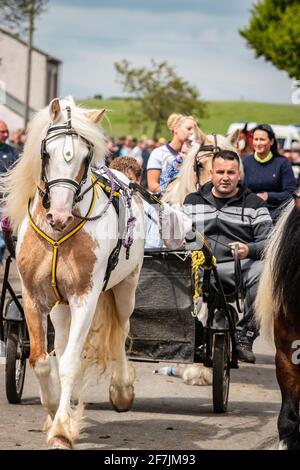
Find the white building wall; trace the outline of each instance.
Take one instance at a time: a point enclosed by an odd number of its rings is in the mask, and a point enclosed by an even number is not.
[[[24,118],[18,115],[14,112],[2,104],[0,106],[0,120],[1,120],[5,121],[7,125],[9,130],[11,131],[15,129],[22,128],[24,127]]]
[[[26,77],[27,55],[27,50],[26,46],[0,31],[0,55],[1,59],[0,70],[0,80],[4,81],[7,92],[23,102],[25,101],[26,89]],[[38,110],[46,105],[46,83],[47,63],[46,56],[33,50],[32,57],[32,72],[31,79],[30,102],[30,107]]]
[[[10,129],[23,127],[24,123],[24,107],[26,91],[27,46],[23,42],[12,36],[0,28],[0,118],[7,122]],[[57,87],[59,80],[60,61],[47,55],[41,51],[33,50],[32,55],[30,101],[29,105],[31,110],[39,110],[48,104],[48,101],[59,94]],[[53,70],[48,76],[48,69]],[[33,114],[30,110],[30,119]],[[54,79],[57,75],[58,79]]]

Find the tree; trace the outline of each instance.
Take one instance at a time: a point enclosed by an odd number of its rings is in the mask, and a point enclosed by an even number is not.
[[[251,13],[251,18],[248,27],[239,31],[242,36],[247,40],[249,46],[256,51],[256,57],[263,57],[279,69],[287,72],[291,78],[300,79],[300,7],[299,0],[264,0],[252,6]]]
[[[157,63],[152,59],[150,68],[141,67],[139,68],[133,68],[127,60],[122,61],[114,64],[117,74],[117,79],[123,87],[123,90],[128,93],[138,101],[132,102],[131,117],[132,121],[139,123],[151,120],[154,124],[153,139],[156,139],[159,132],[166,123],[168,116],[173,112],[192,114],[200,117],[204,116],[205,104],[199,100],[199,93],[196,87],[189,85],[189,83],[178,76],[173,67],[164,62]]]
[[[34,25],[36,17],[42,13],[48,0],[0,0],[0,21],[16,33],[22,36],[27,34],[27,43],[28,47],[26,80],[25,99],[24,126],[26,128],[28,123],[29,117],[30,83],[31,85],[31,62],[33,43]]]

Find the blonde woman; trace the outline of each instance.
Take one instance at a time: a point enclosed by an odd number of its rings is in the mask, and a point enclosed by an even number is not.
[[[198,128],[194,117],[180,114],[172,113],[167,120],[167,126],[173,135],[171,141],[153,150],[149,158],[147,166],[147,183],[149,191],[156,194],[165,192],[168,185],[177,175],[180,169],[182,162],[181,150],[185,142],[189,140]]]

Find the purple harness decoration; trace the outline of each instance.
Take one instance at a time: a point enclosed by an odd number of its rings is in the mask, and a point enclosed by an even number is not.
[[[103,167],[103,169],[107,175],[109,179],[111,186],[111,190],[109,199],[107,203],[107,208],[105,207],[106,211],[109,204],[111,204],[116,185],[114,184],[117,183],[120,189],[124,192],[125,198],[125,206],[129,211],[129,217],[127,221],[125,229],[122,235],[122,245],[126,250],[126,259],[129,259],[130,251],[133,241],[133,232],[136,220],[137,219],[133,216],[132,205],[132,196],[129,187],[125,184],[112,172],[107,167]]]

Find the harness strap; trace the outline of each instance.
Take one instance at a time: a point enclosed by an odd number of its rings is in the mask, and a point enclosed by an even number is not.
[[[199,268],[202,267],[206,271],[210,271],[216,264],[216,259],[213,255],[210,260],[207,259],[203,250],[196,250],[192,252],[192,268],[194,284],[194,292],[193,296],[194,308],[192,315],[197,317],[197,302],[201,294],[201,290],[199,280]]]
[[[92,176],[93,186],[92,184],[93,193],[93,197],[88,212],[81,222],[70,232],[57,241],[54,240],[39,228],[35,223],[31,215],[30,209],[31,199],[28,203],[28,214],[30,223],[33,229],[45,240],[52,245],[53,249],[51,268],[51,286],[57,300],[53,306],[69,302],[64,301],[57,285],[56,277],[56,273],[58,254],[58,249],[61,244],[79,231],[86,223],[94,208],[96,198],[98,194],[96,186],[99,185],[107,195],[110,194],[111,188],[106,182],[105,178],[101,178],[101,181],[95,181],[95,176]],[[119,198],[120,194],[119,192],[120,188],[118,186],[113,193],[112,203],[117,213],[119,224],[119,237],[116,245],[109,256],[108,263],[104,279],[103,291],[105,290],[112,272],[118,264],[119,255],[122,245],[122,237],[120,236],[123,232],[120,222],[119,210],[119,206],[116,198]]]
[[[121,235],[123,232],[121,227],[119,205],[115,197],[119,198],[119,204],[121,201],[120,195],[119,191],[120,189],[118,186],[116,191],[113,193],[114,197],[112,203],[117,214],[119,227],[118,229],[119,235],[118,240],[116,245],[110,254],[108,260],[108,262],[103,285],[102,291],[105,291],[112,272],[118,264],[119,256],[122,245],[122,240]],[[107,184],[107,180],[102,176],[98,176],[97,184],[102,188],[105,193],[109,196],[112,187]]]
[[[51,268],[51,286],[53,290],[55,296],[57,300],[54,306],[63,303],[67,303],[67,301],[64,301],[62,296],[57,286],[56,277],[56,273],[58,253],[58,249],[61,244],[70,238],[78,232],[85,224],[88,221],[86,220],[81,221],[75,228],[65,235],[56,241],[49,236],[38,227],[33,220],[30,210],[31,199],[29,199],[28,206],[28,214],[30,223],[33,229],[45,240],[52,245],[53,249]],[[93,186],[93,195],[90,206],[87,213],[87,218],[92,213],[98,193],[97,194],[97,189]]]

